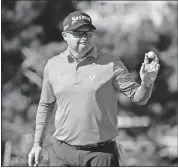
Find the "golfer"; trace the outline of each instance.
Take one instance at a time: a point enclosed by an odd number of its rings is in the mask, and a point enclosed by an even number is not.
[[[49,151],[49,158],[50,166],[88,166],[110,166],[119,166],[119,152],[116,143],[116,137],[118,136],[117,119],[117,94],[122,93],[126,96],[133,102],[139,105],[145,105],[151,96],[153,85],[158,73],[159,67],[158,58],[154,53],[152,62],[149,63],[148,53],[145,54],[145,58],[140,70],[140,76],[141,82],[139,85],[133,78],[119,58],[116,58],[110,54],[106,54],[98,49],[93,42],[93,38],[96,28],[92,23],[91,17],[87,14],[79,11],[76,11],[69,14],[65,19],[63,23],[63,30],[62,34],[64,39],[67,43],[67,47],[65,51],[49,59],[44,69],[44,73],[42,90],[36,118],[36,129],[33,148],[28,156],[28,162],[29,166],[38,166],[48,124],[53,112],[53,107],[57,104],[57,110],[55,116],[55,125],[56,129],[53,135],[55,139],[55,143]]]

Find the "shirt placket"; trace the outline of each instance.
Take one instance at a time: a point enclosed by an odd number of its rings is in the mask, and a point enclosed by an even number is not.
[[[75,74],[75,85],[79,84],[81,79],[80,73],[79,72],[79,68],[83,65],[84,67],[85,63],[86,61],[87,63],[87,58],[82,61],[78,63],[76,62],[75,61],[76,66],[75,71],[76,69]]]
[[[78,70],[76,70],[75,73],[75,80],[74,84],[76,85],[79,84],[80,78]]]

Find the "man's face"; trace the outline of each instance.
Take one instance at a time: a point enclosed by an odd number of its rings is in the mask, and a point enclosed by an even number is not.
[[[69,47],[78,52],[79,53],[84,53],[84,54],[88,52],[93,46],[94,42],[93,44],[93,39],[92,37],[94,32],[93,31],[89,26],[85,25],[83,26],[82,26],[74,30],[75,31],[63,32],[63,34],[64,40],[68,43],[68,47]]]

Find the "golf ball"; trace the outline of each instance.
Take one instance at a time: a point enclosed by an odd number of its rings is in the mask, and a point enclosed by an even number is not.
[[[154,58],[155,54],[153,51],[149,51],[151,52],[148,52],[148,57],[150,58]]]

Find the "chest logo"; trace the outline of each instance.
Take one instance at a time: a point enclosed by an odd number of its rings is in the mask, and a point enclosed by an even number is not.
[[[88,74],[86,74],[91,80],[92,82],[96,76],[97,75],[93,73],[93,74],[86,73]]]

